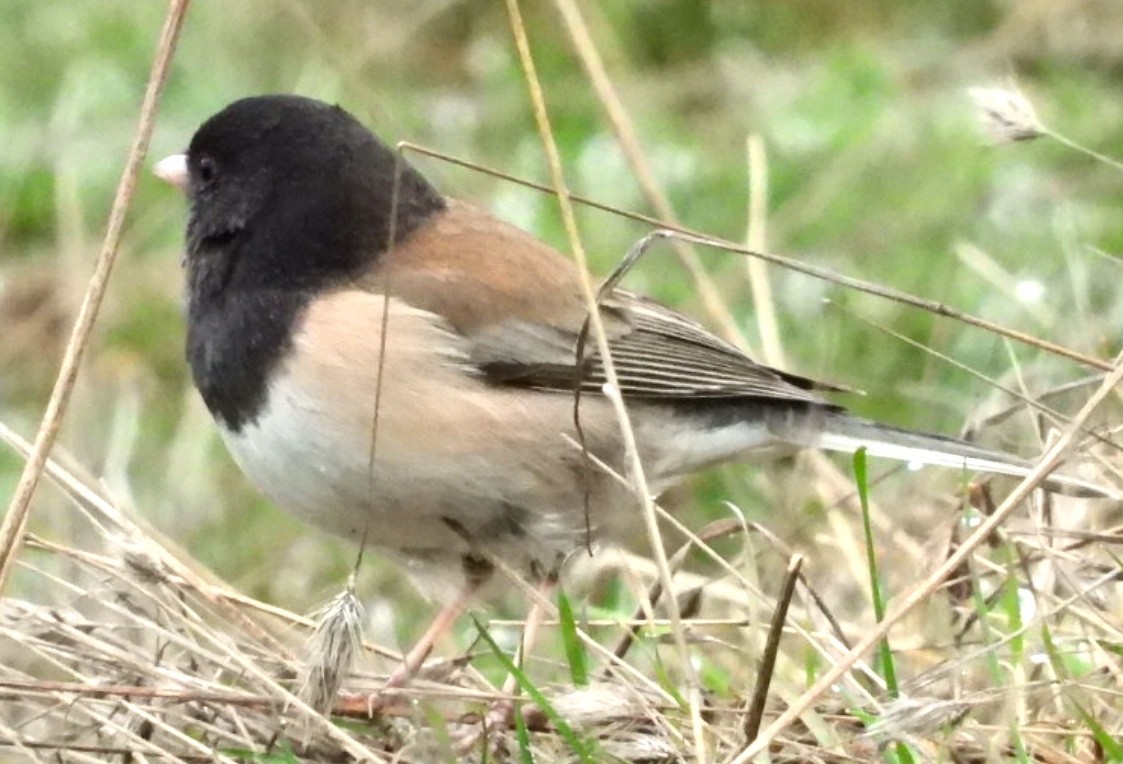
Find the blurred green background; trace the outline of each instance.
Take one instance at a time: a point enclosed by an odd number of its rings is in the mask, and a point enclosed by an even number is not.
[[[1120,174],[1051,141],[987,147],[964,88],[1017,79],[1051,127],[1099,150],[1123,156],[1123,6],[1107,0],[968,1],[918,4],[889,0],[750,2],[746,0],[642,0],[582,4],[600,51],[638,131],[647,158],[686,226],[743,241],[747,206],[746,137],[760,134],[768,156],[768,249],[921,295],[1103,357],[1121,341],[1117,254],[1123,249]],[[496,0],[198,2],[191,9],[163,103],[150,161],[183,148],[199,122],[233,99],[252,93],[294,91],[341,103],[390,141],[405,139],[536,181],[549,180],[503,5]],[[33,434],[93,262],[129,142],[164,9],[160,2],[4,0],[0,19],[0,418],[29,437]],[[241,590],[302,611],[329,597],[352,564],[349,550],[266,505],[234,469],[185,375],[179,254],[185,208],[178,194],[146,175],[139,186],[117,268],[61,443],[156,526]],[[826,297],[992,376],[1011,382],[1016,369],[1035,393],[1085,374],[1077,367],[967,327],[794,274],[771,271],[789,369],[865,390],[869,396],[845,399],[854,409],[904,425],[955,433],[970,417],[1010,403],[984,383],[823,303]],[[610,204],[650,213],[551,3],[526,3],[528,27],[571,190]],[[727,497],[794,540],[811,530],[820,507],[783,494],[752,465],[704,475],[672,502],[712,517]],[[565,249],[554,199],[435,160],[415,160],[447,193],[476,201]],[[664,246],[631,276],[627,285],[701,316],[693,284]],[[597,273],[605,275],[647,228],[603,213],[584,212],[581,229]],[[733,255],[707,251],[703,257],[753,347],[760,347],[743,261]],[[86,531],[58,494],[46,486],[37,496],[33,531],[81,545]],[[369,599],[409,589],[397,573],[371,563]],[[6,504],[22,463],[13,453],[0,450],[0,496]],[[800,510],[777,519],[777,500]],[[1033,442],[1003,444],[1032,454]]]

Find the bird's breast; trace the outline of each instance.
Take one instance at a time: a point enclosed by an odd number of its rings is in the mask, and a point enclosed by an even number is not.
[[[391,298],[360,291],[342,291],[309,303],[295,326],[290,346],[269,377],[265,399],[255,417],[238,427],[222,426],[231,454],[251,481],[279,506],[327,532],[420,557],[453,550],[461,554],[471,547],[459,530],[467,530],[474,542],[519,545],[525,557],[547,559],[580,544],[579,535],[584,528],[582,458],[564,434],[572,434],[572,399],[568,396],[490,385],[469,364],[463,338],[448,329],[439,317]]]

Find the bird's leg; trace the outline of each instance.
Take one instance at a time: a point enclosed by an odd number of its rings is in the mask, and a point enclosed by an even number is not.
[[[403,658],[402,664],[390,675],[382,690],[378,694],[370,696],[367,707],[369,715],[373,716],[387,705],[386,691],[405,687],[418,672],[438,641],[449,632],[475,595],[488,579],[493,570],[490,564],[474,555],[464,555],[465,584],[455,598],[443,606],[424,633]]]
[[[385,685],[385,689],[393,689],[404,687],[418,672],[436,644],[453,626],[465,609],[473,591],[466,587],[454,600],[441,608],[425,632],[403,658],[402,662],[389,677]]]

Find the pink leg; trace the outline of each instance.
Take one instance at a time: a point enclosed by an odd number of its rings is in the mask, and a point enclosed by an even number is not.
[[[438,641],[449,632],[465,609],[475,589],[474,585],[466,589],[454,600],[443,607],[438,613],[426,631],[405,656],[402,663],[387,680],[386,688],[397,688],[405,686],[418,672]]]
[[[464,611],[482,582],[478,580],[470,580],[454,600],[445,605],[437,614],[425,632],[404,657],[402,663],[390,676],[384,686],[383,692],[368,698],[367,708],[369,715],[373,716],[388,704],[384,691],[405,687],[418,672],[438,641],[449,632]]]

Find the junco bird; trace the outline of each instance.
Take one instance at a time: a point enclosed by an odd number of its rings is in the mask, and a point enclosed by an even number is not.
[[[274,502],[326,531],[379,548],[400,561],[448,604],[426,638],[407,659],[406,675],[420,665],[430,646],[493,571],[488,559],[500,559],[530,576],[540,577],[586,540],[586,490],[594,536],[611,539],[637,514],[635,498],[573,446],[575,385],[581,380],[580,419],[590,454],[623,471],[624,446],[610,403],[602,394],[605,373],[593,349],[579,370],[574,349],[587,313],[575,264],[546,244],[468,204],[447,198],[346,111],[308,98],[273,95],[241,99],[204,122],[185,153],[159,161],[155,173],[184,191],[191,203],[186,232],[188,359],[196,385],[242,471]],[[761,365],[686,317],[643,297],[616,289],[602,305],[611,353],[652,492],[658,492],[688,473],[774,444],[851,451],[863,445],[875,456],[1015,475],[1026,474],[1028,462],[952,438],[910,431],[853,416],[820,395],[824,385]]]

